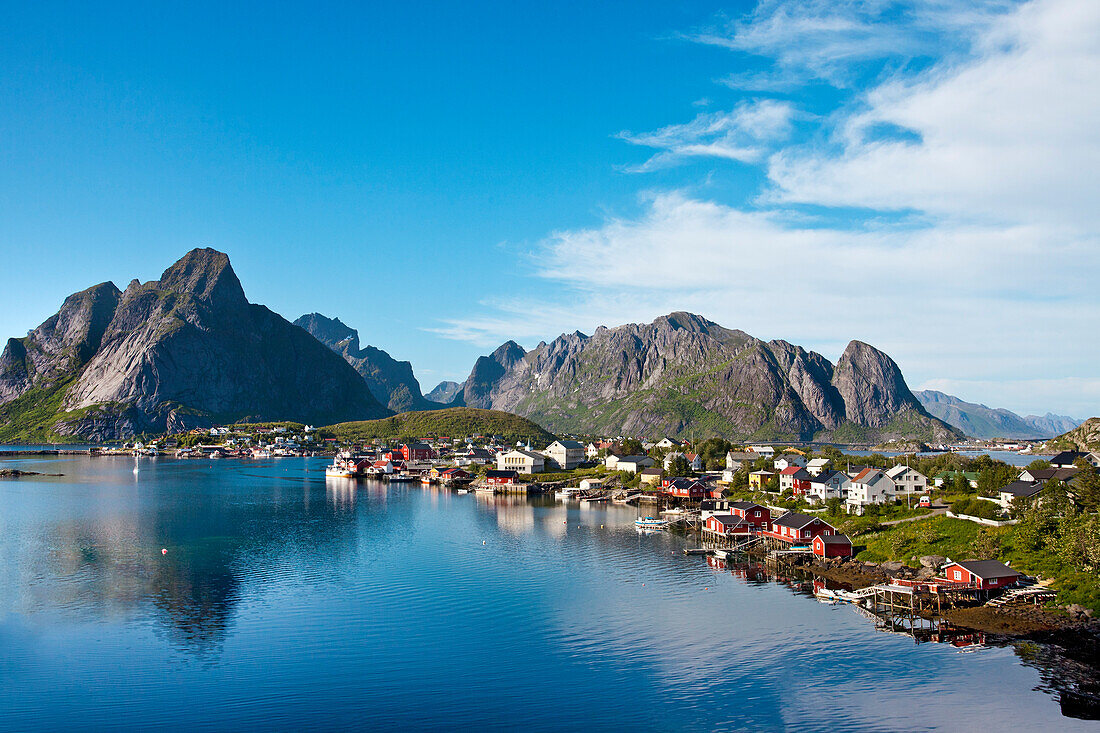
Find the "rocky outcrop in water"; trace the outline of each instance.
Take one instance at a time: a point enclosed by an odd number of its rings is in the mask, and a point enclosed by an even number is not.
[[[288,420],[325,424],[344,420],[374,418],[389,414],[348,364],[309,335],[261,305],[249,304],[226,255],[211,249],[195,249],[167,269],[157,282],[132,281],[123,293],[108,282],[67,298],[60,311],[23,339],[10,339],[0,359],[0,410],[5,430],[102,440],[122,438],[141,432],[174,431],[241,419]]]
[[[464,389],[466,404],[522,414],[557,432],[648,435],[718,435],[741,440],[809,439],[860,442],[917,438],[936,442],[958,436],[951,428],[927,414],[908,388],[896,364],[886,355],[863,342],[853,341],[835,366],[822,355],[782,341],[763,342],[740,330],[730,330],[694,314],[676,312],[650,323],[598,329],[591,337],[579,332],[565,334],[528,352],[510,341],[489,356],[479,358]]]

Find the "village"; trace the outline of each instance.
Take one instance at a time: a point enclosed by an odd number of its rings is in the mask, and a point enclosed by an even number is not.
[[[249,460],[287,456],[331,456],[325,481],[354,483],[362,479],[440,487],[462,493],[525,495],[580,505],[635,506],[635,526],[640,533],[672,531],[697,540],[699,546],[688,550],[719,563],[750,558],[818,578],[815,590],[824,603],[852,603],[885,617],[908,619],[909,628],[950,609],[984,607],[1011,613],[1013,608],[1044,606],[1070,623],[1089,622],[1096,603],[1052,605],[1059,596],[1054,578],[1012,563],[1021,556],[1036,568],[1050,569],[1034,559],[1048,553],[1052,542],[1039,541],[1030,554],[1021,553],[1022,543],[1008,541],[1045,513],[1049,525],[1053,508],[1095,493],[1098,452],[1066,452],[1039,458],[1020,470],[985,457],[970,459],[951,454],[851,455],[833,446],[736,445],[716,439],[695,442],[665,437],[655,441],[626,438],[557,439],[540,448],[500,436],[431,436],[353,443],[300,424],[230,425],[128,446],[115,452],[185,458],[234,458]],[[1079,583],[1070,600],[1089,600],[1096,591],[1095,573],[1085,571],[1093,584]],[[913,555],[900,557],[902,548],[912,548]]]

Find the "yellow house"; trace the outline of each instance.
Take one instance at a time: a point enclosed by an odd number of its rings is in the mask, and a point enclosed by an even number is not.
[[[761,470],[749,473],[749,484],[751,488],[758,489],[763,489],[765,485],[774,475],[771,471]]]

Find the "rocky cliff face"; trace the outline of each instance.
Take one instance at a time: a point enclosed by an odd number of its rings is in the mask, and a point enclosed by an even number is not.
[[[454,402],[456,398],[460,396],[464,389],[464,383],[460,383],[452,381],[442,381],[425,396],[428,400],[444,405],[448,405]]]
[[[493,401],[492,392],[496,386],[512,367],[521,361],[525,355],[525,350],[513,341],[508,341],[488,356],[479,357],[464,385],[461,402],[465,406],[490,410]]]
[[[438,409],[440,405],[427,399],[422,395],[420,386],[414,375],[411,363],[407,361],[396,361],[387,352],[372,346],[360,347],[358,332],[344,324],[338,319],[331,319],[316,313],[301,316],[293,322],[298,325],[341,356],[362,376],[375,398],[396,413],[432,409]]]
[[[132,282],[122,294],[110,282],[69,297],[59,312],[24,339],[10,339],[0,360],[0,407],[10,428],[22,421],[46,421],[34,428],[52,434],[98,440],[120,438],[144,431],[177,430],[246,418],[324,423],[389,415],[350,366],[307,334],[263,306],[249,304],[225,254],[209,249],[193,250],[163,273],[159,280],[146,283]]]
[[[511,341],[477,362],[465,389],[467,404],[512,412],[532,418],[553,430],[610,434],[714,434],[736,439],[833,439],[843,442],[876,442],[893,438],[946,439],[955,435],[950,428],[926,413],[907,387],[898,367],[888,356],[861,342],[852,341],[835,367],[821,355],[783,341],[764,342],[741,331],[728,329],[693,314],[678,312],[657,319],[652,323],[598,329],[591,337],[577,332],[564,335],[527,353]]]

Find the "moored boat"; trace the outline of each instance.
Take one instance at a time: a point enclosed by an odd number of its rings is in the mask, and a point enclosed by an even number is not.
[[[650,516],[642,518],[637,518],[635,521],[635,526],[640,529],[647,529],[658,530],[667,528],[670,523],[666,520]]]

